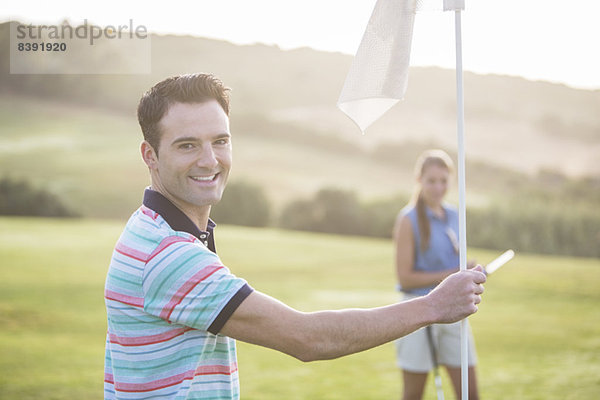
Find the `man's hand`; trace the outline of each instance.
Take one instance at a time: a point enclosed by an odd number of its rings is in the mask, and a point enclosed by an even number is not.
[[[481,303],[481,295],[484,289],[482,284],[486,281],[486,277],[484,273],[482,265],[477,265],[475,268],[468,270],[455,273],[449,276],[443,281],[431,292],[426,297],[435,314],[438,323],[452,323],[463,319],[474,313],[478,310],[477,304]]]

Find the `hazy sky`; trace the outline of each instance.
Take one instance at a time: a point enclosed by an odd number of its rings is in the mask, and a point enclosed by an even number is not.
[[[5,0],[0,11],[0,21],[15,20],[26,23],[39,23],[56,24],[66,18],[76,25],[85,19],[99,26],[127,24],[131,18],[135,25],[145,25],[150,32],[189,34],[206,37],[219,38],[242,44],[258,42],[277,45],[284,49],[308,46],[316,49],[354,54],[357,48],[376,0],[195,0],[173,0],[160,2],[116,0],[93,2],[58,0],[47,2],[23,0]],[[466,9],[462,16],[464,69],[480,73],[519,75],[529,79],[561,82],[577,88],[600,89],[600,0],[466,0]],[[435,65],[450,68],[454,67],[454,18],[452,12],[425,12],[417,15],[410,65]]]

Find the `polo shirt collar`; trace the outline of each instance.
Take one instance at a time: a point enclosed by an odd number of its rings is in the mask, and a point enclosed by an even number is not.
[[[185,214],[168,199],[160,193],[149,188],[144,191],[143,205],[160,214],[170,227],[176,231],[182,231],[193,235],[206,245],[211,251],[216,253],[214,238],[214,229],[217,225],[209,218],[207,227],[207,231],[202,231],[191,221],[189,217]]]

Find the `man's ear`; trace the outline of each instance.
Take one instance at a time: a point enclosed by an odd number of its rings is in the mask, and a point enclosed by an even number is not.
[[[150,170],[151,169],[156,169],[158,162],[158,156],[154,148],[145,140],[141,143],[141,147],[140,147],[142,158]]]

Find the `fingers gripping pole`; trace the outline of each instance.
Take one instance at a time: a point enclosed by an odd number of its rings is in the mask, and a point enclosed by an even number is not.
[[[461,17],[461,12],[464,8],[464,0],[444,0],[444,10],[447,11],[451,10],[455,11],[456,60],[457,103],[457,125],[458,147],[458,172],[459,194],[459,218],[460,270],[466,270],[467,265],[466,248],[467,250],[466,229],[466,199],[465,166],[464,131],[464,108],[463,85],[462,56]],[[461,396],[462,400],[468,400],[468,333],[467,318],[461,321]]]

